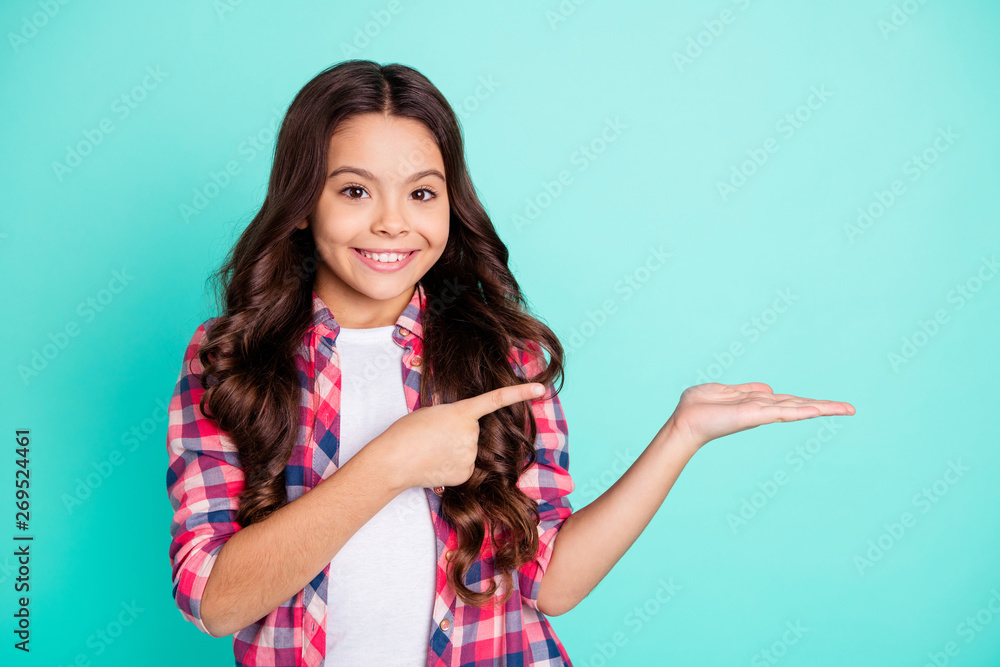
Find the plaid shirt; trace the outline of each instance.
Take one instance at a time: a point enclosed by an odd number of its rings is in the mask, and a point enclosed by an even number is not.
[[[567,496],[575,486],[568,470],[567,428],[560,402],[550,387],[546,395],[530,404],[538,425],[537,460],[522,475],[516,485],[538,503],[540,548],[536,558],[512,573],[515,590],[504,607],[488,603],[483,608],[464,604],[447,583],[445,566],[457,544],[457,534],[441,515],[441,487],[426,490],[437,540],[436,592],[428,636],[427,667],[531,666],[550,667],[573,665],[545,615],[537,610],[537,593],[552,555],[556,534],[573,511]],[[198,409],[203,391],[197,377],[202,370],[197,354],[202,338],[217,318],[211,318],[198,327],[186,350],[183,365],[169,406],[167,491],[173,508],[169,554],[173,569],[173,596],[182,616],[207,635],[200,609],[201,596],[220,549],[240,527],[235,518],[244,478],[237,450],[230,438]],[[341,375],[334,343],[340,326],[314,290],[312,322],[295,355],[301,389],[300,425],[292,456],[286,468],[286,491],[290,503],[336,472],[336,454],[339,442]],[[324,667],[329,563],[302,590],[262,618],[233,635],[236,665]],[[421,316],[427,299],[419,282],[412,299],[399,317],[391,337],[404,351],[401,370],[408,411],[418,410],[422,351]],[[494,571],[490,539],[485,540],[480,556],[467,573],[465,584],[475,591],[486,590],[492,577],[501,586],[501,576]],[[537,343],[530,342],[531,355],[513,348],[509,359],[519,377],[532,377],[543,368],[544,358]]]

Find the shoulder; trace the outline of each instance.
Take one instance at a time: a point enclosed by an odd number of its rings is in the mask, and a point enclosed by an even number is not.
[[[519,339],[517,344],[511,347],[508,359],[522,377],[531,378],[538,376],[548,365],[542,346],[536,341],[525,339]]]
[[[212,328],[220,319],[220,317],[211,317],[198,324],[189,340],[188,347],[195,344],[199,344],[203,342]]]
[[[207,339],[208,334],[211,329],[220,318],[218,317],[211,317],[199,324],[190,338],[185,350],[184,358],[185,370],[194,373],[200,373],[202,369],[199,356],[200,351]]]

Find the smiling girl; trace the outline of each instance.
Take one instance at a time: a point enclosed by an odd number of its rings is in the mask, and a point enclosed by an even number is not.
[[[167,487],[173,510],[170,551],[175,600],[183,616],[212,637],[233,635],[236,665],[444,665],[572,665],[546,617],[571,610],[599,583],[645,528],[688,460],[708,441],[757,425],[854,412],[850,404],[775,394],[763,383],[692,386],[634,465],[598,499],[574,513],[567,496],[575,488],[568,470],[568,430],[555,385],[563,381],[562,346],[553,332],[531,314],[508,264],[508,252],[471,186],[458,121],[443,95],[419,72],[404,66],[349,60],[319,74],[296,95],[281,124],[266,198],[219,271],[221,314],[199,325],[189,344],[170,406]]]

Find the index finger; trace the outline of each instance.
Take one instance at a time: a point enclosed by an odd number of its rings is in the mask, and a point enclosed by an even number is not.
[[[523,401],[538,398],[544,393],[545,389],[543,384],[535,382],[502,387],[482,394],[455,402],[477,419],[498,409]]]

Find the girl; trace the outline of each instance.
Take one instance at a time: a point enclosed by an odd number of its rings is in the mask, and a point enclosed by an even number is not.
[[[554,380],[562,381],[562,347],[552,330],[531,315],[508,265],[508,252],[472,188],[456,116],[441,93],[420,73],[403,65],[351,60],[321,72],[296,95],[280,127],[266,199],[218,273],[223,314],[200,324],[189,343],[170,407],[167,487],[174,513],[170,547],[175,601],[184,617],[210,636],[234,635],[236,665],[406,665],[451,666],[573,664],[545,616],[566,613],[595,587],[643,531],[689,458],[709,440],[767,423],[855,412],[849,404],[773,393],[765,383],[697,385],[683,392],[679,405],[633,466],[602,496],[575,514],[566,496],[575,488],[568,470],[567,428]]]

